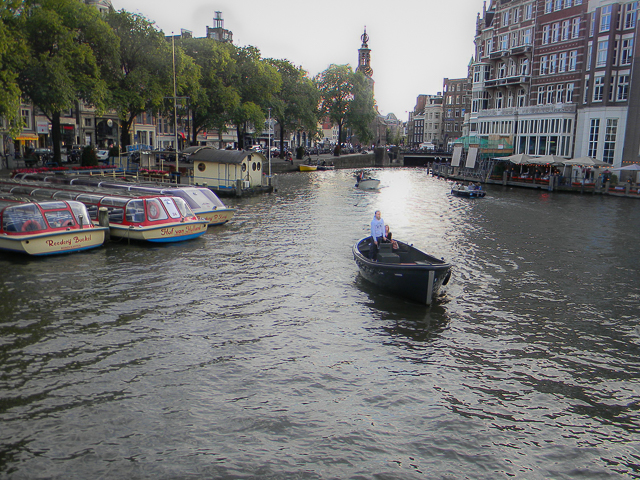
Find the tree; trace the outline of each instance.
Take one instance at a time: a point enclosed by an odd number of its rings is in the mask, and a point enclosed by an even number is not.
[[[280,127],[280,138],[281,154],[284,143],[285,134],[297,131],[307,131],[314,135],[317,131],[317,125],[319,118],[319,112],[318,108],[320,97],[318,90],[313,82],[302,68],[296,67],[286,60],[273,60],[267,60],[276,68],[282,79],[282,87],[273,97],[270,103],[272,110],[271,115],[278,123]]]
[[[18,0],[0,1],[0,86],[0,117],[4,117],[8,122],[10,127],[18,127],[19,112],[21,91],[18,79],[20,66],[26,57],[27,52],[23,37],[18,26],[18,16],[22,2]]]
[[[125,147],[131,144],[130,128],[133,122],[138,115],[148,112],[157,112],[162,110],[166,97],[173,96],[173,71],[171,46],[162,33],[156,29],[154,24],[141,15],[134,14],[121,10],[108,13],[107,20],[120,40],[119,63],[118,71],[110,85],[112,106],[117,109],[121,128],[121,145]]]
[[[373,95],[365,77],[360,72],[354,73],[349,65],[331,65],[319,74],[316,80],[320,93],[321,99],[320,109],[322,114],[328,116],[331,122],[338,127],[338,137],[341,141],[343,137],[343,128],[350,127],[359,137],[362,141],[372,139],[370,125],[375,117]],[[340,155],[340,145],[337,146],[336,154]]]
[[[101,74],[108,72],[117,52],[117,39],[96,9],[75,0],[29,0],[24,2],[20,22],[27,48],[27,56],[19,75],[19,84],[24,96],[40,109],[51,122],[54,161],[60,162],[60,112],[73,108],[78,99],[95,105],[99,110],[104,108],[107,94],[107,85]]]
[[[208,38],[180,39],[180,45],[199,67],[201,72],[200,87],[196,93],[191,93],[191,121],[192,141],[194,145],[198,134],[210,129],[215,129],[221,134],[226,131],[227,125],[232,119],[232,114],[240,103],[240,94],[233,84],[233,73],[235,69],[235,48],[232,44],[218,42]]]
[[[240,101],[232,113],[231,118],[237,129],[239,148],[244,148],[244,138],[247,132],[248,125],[253,125],[256,130],[261,129],[265,122],[265,117],[264,113],[274,95],[280,90],[282,81],[275,67],[261,59],[260,51],[253,46],[236,48],[236,60],[233,78],[233,85],[237,89]]]

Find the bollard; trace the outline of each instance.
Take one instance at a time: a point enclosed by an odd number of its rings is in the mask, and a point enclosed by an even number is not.
[[[110,237],[109,220],[108,209],[105,207],[100,207],[98,215],[98,222],[101,227],[107,227],[105,234],[105,243],[110,242]]]
[[[236,180],[236,194],[239,198],[242,194],[242,180]]]

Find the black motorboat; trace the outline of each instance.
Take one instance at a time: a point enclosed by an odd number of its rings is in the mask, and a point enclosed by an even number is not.
[[[353,255],[362,275],[365,279],[390,293],[402,296],[423,304],[430,305],[436,297],[441,287],[447,284],[450,278],[452,265],[440,259],[423,252],[411,245],[398,241],[398,249],[393,250],[391,243],[381,243],[376,260],[369,259],[369,253],[371,237],[367,237],[357,242],[353,247]]]

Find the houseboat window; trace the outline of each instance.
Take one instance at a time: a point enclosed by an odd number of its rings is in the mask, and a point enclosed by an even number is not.
[[[260,171],[261,169],[261,164],[259,161],[257,164],[257,170]]]
[[[72,213],[67,210],[57,210],[55,211],[46,211],[45,215],[47,222],[51,228],[59,228],[67,226],[74,226],[75,224]]]
[[[206,168],[206,165],[203,163],[199,163],[197,168],[200,172],[204,172]]]
[[[42,214],[35,204],[26,204],[5,208],[3,215],[3,230],[7,232],[15,232],[41,230],[45,228],[45,222]]]
[[[194,216],[194,214],[187,204],[182,198],[178,198],[174,197],[175,204],[176,204],[180,212],[180,213],[183,217],[190,216]]]
[[[256,171],[257,167],[256,163],[254,163],[256,162],[252,163],[252,170],[255,171]]]
[[[155,198],[146,200],[146,206],[147,216],[150,221],[166,220],[168,218],[166,213],[159,200]]]
[[[102,198],[101,196],[85,194],[81,194],[75,199],[85,204],[90,203],[95,204],[99,204]]]
[[[161,199],[170,215],[173,218],[179,218],[181,217],[180,213],[176,207],[174,200],[177,202],[179,199],[184,204],[184,200],[176,198],[164,197],[161,198]]]
[[[90,222],[90,215],[86,206],[80,202],[72,201],[68,202],[68,203],[72,210],[75,216],[77,223],[81,225],[88,225]],[[97,213],[97,207],[96,210]]]
[[[139,199],[130,201],[127,205],[126,212],[126,217],[127,221],[133,223],[137,223],[144,222],[144,203],[142,199]]]

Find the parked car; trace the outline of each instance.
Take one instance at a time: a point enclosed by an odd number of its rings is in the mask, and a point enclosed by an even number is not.
[[[96,155],[99,162],[108,162],[109,158],[109,150],[97,150]]]

